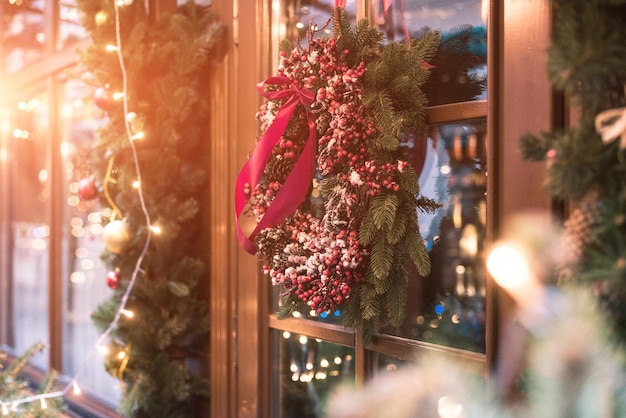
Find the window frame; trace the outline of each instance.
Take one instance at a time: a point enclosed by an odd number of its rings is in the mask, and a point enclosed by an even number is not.
[[[479,353],[386,334],[377,334],[368,345],[363,345],[360,330],[347,329],[340,325],[329,324],[301,318],[278,319],[271,308],[272,287],[268,279],[261,274],[260,268],[256,278],[262,282],[262,290],[267,297],[264,308],[267,316],[266,326],[263,332],[263,340],[266,345],[263,350],[267,352],[264,363],[271,364],[272,359],[271,346],[271,332],[276,331],[287,331],[293,334],[301,334],[354,348],[355,364],[355,383],[362,386],[375,372],[375,356],[379,354],[405,359],[415,359],[426,352],[434,353],[468,364],[472,369],[487,377],[490,369],[490,360],[493,356],[496,321],[494,309],[488,308],[486,314],[486,353]],[[487,99],[431,106],[426,108],[426,121],[433,125],[458,122],[473,119],[486,119],[488,132],[492,127],[490,114],[495,110],[488,103],[498,96],[494,85],[498,72],[492,57],[495,50],[492,44],[494,36],[493,18],[489,20],[488,36],[488,76]],[[271,371],[269,369],[260,384],[261,398],[268,400],[275,399],[271,382]],[[373,13],[370,0],[357,0],[357,21]],[[496,302],[493,281],[488,279],[486,284],[487,290],[486,307]],[[272,406],[267,400],[260,416],[271,416]],[[495,164],[494,153],[488,152],[487,163],[488,170]],[[498,14],[499,2],[492,2],[490,12],[492,16]],[[489,181],[488,190],[495,190],[493,181]],[[494,202],[488,200],[488,213]],[[488,230],[493,228],[493,222],[489,221]],[[490,143],[489,151],[493,149]],[[269,56],[269,63],[273,62]]]
[[[553,123],[552,112],[559,108],[545,73],[545,52],[550,36],[551,8],[548,0],[530,0],[526,2],[485,0],[489,8],[487,101],[437,106],[428,109],[430,123],[469,119],[481,116],[487,118],[488,153],[487,204],[488,210],[487,243],[494,243],[500,235],[500,228],[512,214],[531,208],[551,211],[551,204],[543,193],[543,166],[521,161],[517,149],[517,140],[524,132],[547,130]],[[439,350],[441,347],[390,336],[380,336],[366,348],[357,333],[349,333],[332,327],[312,329],[310,324],[298,319],[277,320],[270,308],[271,284],[260,273],[261,262],[240,249],[234,236],[227,231],[223,236],[211,236],[211,254],[213,259],[224,254],[231,254],[227,261],[212,268],[219,275],[212,275],[212,306],[221,297],[226,299],[218,311],[213,309],[214,330],[219,329],[221,339],[212,341],[212,347],[219,347],[220,353],[214,353],[212,364],[227,362],[228,366],[218,373],[212,368],[213,379],[223,377],[230,383],[222,389],[214,387],[212,400],[219,397],[210,410],[214,416],[262,417],[270,415],[270,386],[271,371],[270,334],[275,328],[323,336],[334,342],[353,341],[356,351],[364,353],[368,350],[404,357],[422,350]],[[220,167],[230,170],[228,189],[233,190],[237,174],[254,145],[258,127],[253,116],[261,102],[252,86],[271,75],[273,58],[268,44],[271,37],[269,25],[272,10],[260,0],[233,0],[219,8],[227,12],[232,5],[234,10],[233,38],[237,47],[228,51],[234,58],[219,70],[227,80],[231,75],[236,89],[228,108],[236,112],[229,120],[230,124],[214,132],[233,139],[229,161]],[[476,354],[454,349],[445,349],[444,353],[479,365],[488,379],[492,379],[498,360],[498,341],[501,325],[509,320],[512,304],[510,298],[488,277],[486,301],[486,354]],[[224,217],[218,214],[211,218],[213,229],[234,230],[233,207],[231,202]],[[362,355],[357,357],[355,370],[358,385],[365,381],[371,359]],[[358,17],[371,14],[368,0],[357,0]],[[241,323],[255,324],[262,331],[242,332]],[[229,241],[230,251],[215,250],[215,245],[223,246],[224,239]],[[249,71],[249,57],[254,57],[258,71]],[[244,4],[248,6],[252,14],[240,14]],[[255,27],[254,31],[240,32],[238,27]],[[221,344],[232,344],[232,351],[224,350]]]
[[[60,152],[61,136],[59,122],[62,78],[58,75],[77,65],[77,57],[73,48],[67,48],[30,64],[18,73],[3,77],[0,89],[3,93],[2,105],[8,105],[30,93],[44,93],[49,100],[49,132],[50,162],[51,196],[46,208],[48,214],[50,230],[48,253],[48,319],[49,339],[47,346],[48,368],[62,372],[64,291],[62,281],[62,255],[63,218],[66,202],[61,198],[64,194],[63,170],[63,158]],[[2,266],[0,273],[0,287],[2,291],[0,317],[0,341],[7,344],[12,344],[11,314],[14,301],[11,298],[11,229],[8,223],[9,215],[6,202],[1,204],[0,213],[3,230],[0,236],[0,258]],[[95,417],[106,415],[112,417],[122,417],[87,393],[83,392],[80,396],[69,394],[64,398],[69,407],[68,416]],[[25,367],[24,377],[35,385],[42,381],[46,372],[33,366]],[[2,164],[0,175],[3,195],[10,192],[6,186],[8,181],[7,164]],[[84,48],[90,44],[86,39],[73,47]],[[17,357],[23,353],[11,353],[10,359]],[[62,390],[65,386],[58,383],[58,389]]]

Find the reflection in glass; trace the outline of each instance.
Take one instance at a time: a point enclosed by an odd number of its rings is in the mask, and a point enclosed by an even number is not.
[[[406,320],[400,329],[386,329],[388,333],[479,352],[485,352],[485,273],[483,264],[486,224],[486,120],[478,120],[436,126],[431,128],[427,137],[417,139],[411,144],[416,168],[420,174],[420,193],[441,203],[441,208],[434,214],[419,214],[421,234],[426,239],[432,266],[431,274],[424,278],[415,277],[409,284],[407,302]]]
[[[272,46],[271,57],[274,63],[278,62],[280,42],[286,39],[290,41],[295,45],[299,39],[306,43],[306,34],[310,23],[314,23],[320,28],[324,27],[324,30],[317,33],[320,36],[332,36],[332,25],[330,21],[335,5],[335,0],[272,0],[272,17],[271,34]],[[346,0],[346,11],[348,15],[354,23],[356,19],[356,6],[357,0]]]
[[[376,377],[367,384],[359,401],[354,416],[384,416],[457,418],[471,416],[483,416],[486,412],[482,407],[489,403],[484,399],[487,392],[487,381],[480,367],[453,359],[440,357],[435,353],[424,354],[428,357],[416,362],[378,353],[370,353],[372,368]],[[396,406],[394,413],[389,411]],[[402,409],[396,408],[399,403]]]
[[[273,340],[272,349],[274,359],[272,363],[272,387],[276,389],[272,396],[272,417],[281,418],[315,418],[323,416],[324,405],[331,390],[342,384],[354,385],[354,349],[325,341],[283,331],[273,331],[272,336]]]
[[[437,54],[429,63],[433,66],[430,77],[423,89],[431,106],[486,98],[487,52],[487,40],[486,9],[489,3],[484,0],[406,0],[389,2],[380,0],[373,2],[375,19],[388,40],[398,41],[408,39],[418,39],[429,29],[441,31],[441,42]],[[387,3],[389,7],[385,10]]]
[[[371,364],[372,364],[372,373],[381,374],[392,373],[407,365],[412,363],[405,359],[380,353],[373,352],[369,352]]]
[[[14,1],[0,1],[0,30],[4,53],[3,70],[8,73],[17,71],[27,63],[39,58],[43,53],[45,41],[44,24],[44,18],[45,0],[19,0]]]
[[[96,354],[94,348],[99,336],[99,332],[92,322],[90,314],[112,291],[106,284],[107,271],[100,258],[104,249],[101,220],[103,216],[97,198],[79,198],[79,182],[90,179],[90,158],[97,128],[101,123],[101,113],[95,106],[93,100],[83,100],[91,89],[77,81],[70,81],[65,84],[65,95],[61,108],[61,154],[63,158],[63,198],[64,205],[62,246],[63,292],[64,307],[63,314],[63,372],[72,376],[79,374],[81,387],[108,402],[114,402],[120,399],[119,383],[106,372],[99,355],[89,361],[89,356]]]
[[[308,306],[301,306],[296,310],[295,310],[290,314],[295,318],[303,318],[316,321],[321,323],[325,323],[341,325],[343,322],[342,312],[339,308],[332,312],[325,311],[319,314],[314,309],[308,309]],[[279,313],[278,316],[280,316],[281,306],[284,296],[280,293],[285,289],[281,286],[273,286],[272,297],[272,307],[273,311]]]
[[[78,10],[77,0],[65,0],[59,3],[59,29],[57,49],[61,49],[78,41],[78,40],[86,38],[87,34],[85,29],[80,24],[79,8]]]
[[[12,322],[12,346],[17,353],[24,353],[33,343],[40,342],[47,344],[49,340],[48,323],[48,293],[50,225],[48,206],[50,199],[49,133],[48,128],[49,122],[47,97],[37,96],[19,102],[9,112],[9,129],[5,129],[8,157],[4,162],[8,165],[9,187],[9,216],[11,220],[12,250],[10,273],[11,278]],[[32,360],[32,364],[45,369],[48,365],[47,355],[38,355]]]

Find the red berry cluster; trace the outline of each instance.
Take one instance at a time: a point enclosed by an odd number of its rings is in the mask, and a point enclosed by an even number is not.
[[[367,267],[368,251],[358,240],[358,227],[360,220],[354,220],[352,207],[365,207],[368,199],[386,189],[398,191],[400,187],[396,179],[408,164],[405,160],[394,164],[377,162],[368,152],[369,142],[379,133],[373,119],[362,103],[363,77],[366,71],[365,63],[361,62],[351,68],[346,59],[349,51],[338,51],[335,38],[310,40],[308,49],[299,48],[281,54],[278,74],[296,81],[301,87],[316,91],[316,100],[309,110],[299,106],[269,159],[263,180],[252,190],[246,190],[251,202],[251,213],[258,218],[262,217],[284,182],[301,151],[308,136],[306,111],[318,113],[318,172],[323,177],[335,176],[342,187],[325,204],[325,212],[322,219],[317,218],[302,207],[282,225],[261,232],[257,237],[258,252],[270,262],[263,268],[274,284],[283,286],[318,313],[334,310],[348,300],[355,284],[363,280]],[[283,102],[270,100],[263,104],[257,115],[263,130],[271,126]]]
[[[270,276],[274,285],[283,285],[288,292],[292,292],[302,301],[319,314],[325,311],[334,311],[345,301],[349,299],[353,284],[363,281],[367,266],[366,259],[367,251],[359,244],[357,231],[344,230],[332,231],[324,227],[323,221],[311,215],[298,212],[282,227],[290,236],[289,241],[280,252],[276,252],[269,265],[264,265],[264,273]]]

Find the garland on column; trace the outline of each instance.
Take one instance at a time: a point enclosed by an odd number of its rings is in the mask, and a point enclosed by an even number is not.
[[[206,277],[207,270],[193,241],[198,230],[199,193],[207,175],[202,167],[202,144],[206,137],[209,108],[206,100],[212,48],[219,37],[221,29],[210,12],[189,2],[174,12],[152,22],[144,1],[79,0],[78,4],[83,17],[82,24],[91,34],[94,44],[82,53],[83,79],[95,87],[94,99],[106,116],[106,125],[99,130],[92,158],[93,178],[81,182],[78,194],[83,198],[99,198],[112,215],[106,219],[103,236],[106,249],[102,257],[112,271],[106,279],[112,290],[111,297],[95,310],[92,318],[103,333],[98,345],[106,348],[105,365],[109,373],[120,380],[124,392],[119,412],[132,417],[190,417],[199,397],[208,397],[208,379],[190,369],[186,361],[199,355],[199,348],[206,346],[209,323],[207,304],[198,296],[198,283]]]
[[[418,176],[406,152],[415,134],[423,131],[426,99],[420,88],[429,75],[427,62],[434,54],[439,42],[439,33],[429,32],[419,40],[382,44],[382,34],[363,19],[353,29],[344,8],[337,7],[333,15],[333,36],[329,38],[314,37],[320,29],[312,23],[305,46],[283,42],[278,73],[257,87],[266,100],[257,115],[262,123],[263,136],[239,176],[236,193],[237,214],[241,227],[238,231],[241,245],[251,253],[259,252],[266,262],[264,270],[274,284],[283,286],[285,290],[279,317],[284,317],[303,306],[321,315],[341,312],[346,326],[355,328],[362,325],[366,342],[384,321],[398,327],[404,319],[407,284],[413,270],[426,277],[430,269],[429,258],[418,227],[417,212],[434,210],[438,203],[419,195]],[[242,232],[246,215],[257,221],[252,234]]]
[[[33,390],[25,379],[19,378],[25,367],[35,355],[44,349],[45,345],[40,342],[34,344],[21,356],[9,362],[7,354],[0,349],[0,415],[14,417],[36,417],[40,418],[57,417],[62,413],[64,406],[61,397],[63,393],[56,391],[58,372],[52,370],[47,373],[38,390]]]
[[[549,132],[540,136],[526,135],[519,141],[525,159],[547,162],[546,189],[552,196],[572,203],[569,217],[565,223],[565,237],[569,245],[569,259],[558,270],[560,281],[590,285],[599,295],[615,323],[615,330],[621,337],[622,344],[626,343],[626,229],[626,45],[626,0],[611,0],[588,2],[572,0],[555,0],[552,44],[549,50],[549,76],[557,89],[565,93],[581,116],[573,127],[562,132]]]

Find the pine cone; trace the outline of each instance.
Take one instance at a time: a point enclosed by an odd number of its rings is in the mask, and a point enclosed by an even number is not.
[[[557,269],[560,277],[568,281],[576,273],[577,269],[584,257],[585,251],[585,247],[593,244],[594,239],[592,233],[599,214],[598,204],[595,202],[589,202],[580,205],[571,212],[569,218],[565,221],[563,234],[562,236],[564,253],[562,263]]]
[[[279,229],[271,228],[266,228],[259,232],[255,238],[255,244],[258,250],[258,253],[263,255],[267,257],[270,257],[277,252],[277,248],[283,248],[286,243],[286,237],[284,232]]]
[[[272,181],[278,181],[282,183],[286,179],[293,169],[294,164],[294,160],[288,160],[283,158],[279,159],[278,158],[270,160],[271,162],[268,166],[267,178]]]

